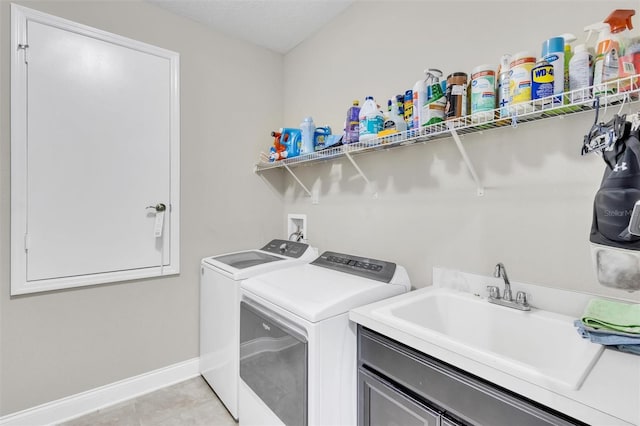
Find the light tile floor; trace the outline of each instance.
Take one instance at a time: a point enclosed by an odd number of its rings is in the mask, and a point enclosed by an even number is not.
[[[237,424],[202,377],[197,377],[177,384],[97,411],[67,422],[62,423],[57,426],[237,426]]]

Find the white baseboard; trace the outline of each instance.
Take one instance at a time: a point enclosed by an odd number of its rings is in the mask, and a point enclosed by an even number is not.
[[[0,426],[47,426],[66,421],[97,410],[168,386],[195,377],[199,375],[199,357],[175,364],[87,391],[4,416],[0,418]]]

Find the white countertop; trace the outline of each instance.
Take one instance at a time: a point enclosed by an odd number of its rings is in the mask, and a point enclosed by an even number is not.
[[[553,385],[545,386],[534,384],[451,351],[426,340],[407,329],[402,329],[378,315],[373,315],[373,311],[395,302],[412,298],[421,293],[431,291],[437,287],[447,287],[483,295],[486,284],[500,284],[492,278],[439,269],[434,271],[434,286],[417,290],[351,310],[350,315],[351,320],[388,337],[517,393],[558,411],[595,426],[624,425],[640,425],[640,357],[610,349],[604,351],[580,388],[576,390]],[[530,303],[535,306],[578,318],[591,296],[525,284],[512,283],[513,291],[522,290],[531,295]]]

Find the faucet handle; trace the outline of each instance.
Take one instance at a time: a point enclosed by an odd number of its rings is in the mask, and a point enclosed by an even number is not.
[[[525,292],[521,291],[518,291],[516,295],[516,303],[523,306],[528,306],[527,296]]]
[[[494,299],[500,299],[500,291],[498,287],[496,286],[487,286],[487,289],[489,293],[489,298]]]

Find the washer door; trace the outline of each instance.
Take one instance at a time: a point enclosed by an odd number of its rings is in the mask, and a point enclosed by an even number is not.
[[[240,307],[240,377],[267,406],[288,426],[307,426],[307,340],[302,331],[270,311],[243,300]]]

